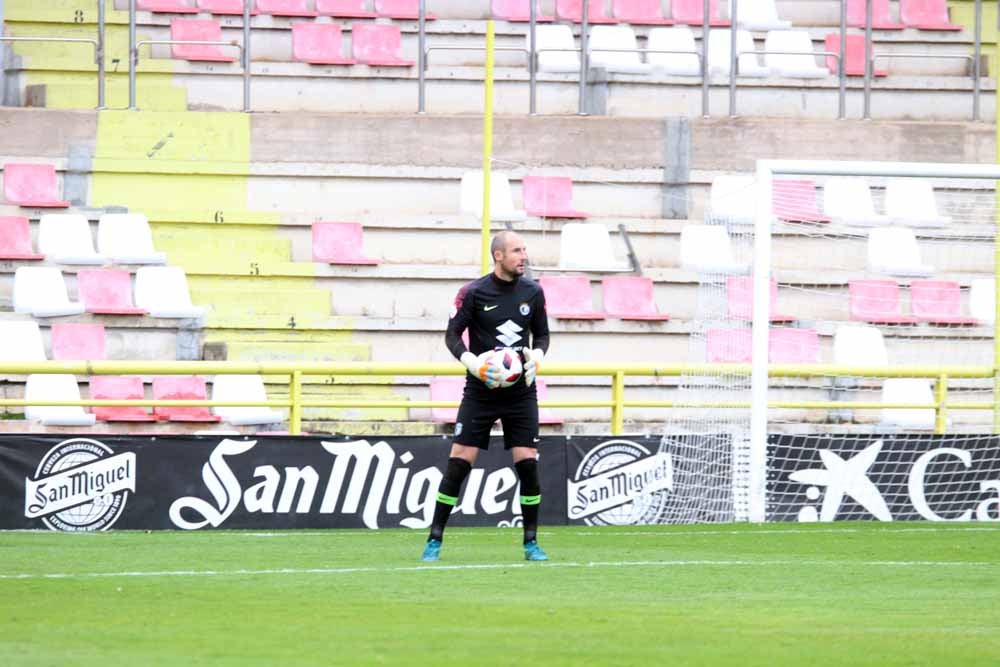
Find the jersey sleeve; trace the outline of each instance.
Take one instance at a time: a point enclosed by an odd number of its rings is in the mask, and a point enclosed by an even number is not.
[[[541,349],[544,353],[548,352],[550,337],[544,291],[539,287],[535,296],[531,322],[532,347],[536,349]]]
[[[445,341],[447,348],[455,358],[460,360],[462,355],[468,350],[462,339],[462,333],[468,328],[471,321],[474,308],[472,291],[469,285],[465,285],[459,291],[455,299],[446,330]]]

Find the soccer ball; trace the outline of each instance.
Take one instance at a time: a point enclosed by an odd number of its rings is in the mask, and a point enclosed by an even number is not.
[[[518,381],[522,374],[522,365],[519,354],[510,348],[501,348],[493,352],[488,359],[488,363],[493,366],[499,368],[501,372],[500,387],[509,387]]]

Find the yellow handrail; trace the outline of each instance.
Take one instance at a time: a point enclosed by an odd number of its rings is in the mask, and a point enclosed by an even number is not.
[[[466,370],[457,364],[433,363],[406,364],[361,362],[288,363],[282,362],[178,361],[49,361],[0,363],[0,375],[24,375],[36,373],[55,373],[81,375],[188,375],[253,374],[288,378],[288,399],[259,401],[172,400],[126,400],[86,399],[80,400],[0,399],[0,407],[30,406],[84,406],[107,407],[145,406],[164,407],[265,407],[290,409],[289,433],[301,434],[302,409],[308,407],[401,408],[456,407],[456,401],[333,399],[303,399],[302,378],[309,376],[414,376],[463,375]],[[935,401],[931,404],[888,403],[864,401],[776,401],[767,403],[771,409],[935,409],[935,433],[945,433],[948,410],[996,410],[996,394],[991,402],[948,402],[948,383],[950,379],[996,378],[994,366],[900,366],[860,367],[825,364],[775,365],[768,366],[770,377],[830,377],[834,376],[927,378],[936,380]],[[693,408],[748,409],[751,401],[625,400],[625,377],[654,377],[750,375],[750,364],[701,364],[653,365],[635,364],[546,364],[545,374],[551,376],[577,376],[608,377],[611,381],[611,400],[543,401],[541,407],[576,408],[611,408],[611,434],[622,434],[625,408]]]

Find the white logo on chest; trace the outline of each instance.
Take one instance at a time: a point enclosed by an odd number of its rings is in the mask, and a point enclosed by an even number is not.
[[[519,334],[523,329],[517,324],[509,319],[497,327],[497,331],[500,332],[495,338],[508,347],[523,339]]]

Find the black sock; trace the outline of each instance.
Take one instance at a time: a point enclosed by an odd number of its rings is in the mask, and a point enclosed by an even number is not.
[[[541,493],[538,475],[538,462],[534,459],[525,459],[515,463],[515,468],[520,481],[520,502],[522,513],[524,532],[524,544],[536,539],[537,535],[538,517],[541,498]]]
[[[457,503],[462,484],[471,470],[471,464],[466,460],[456,457],[451,457],[448,461],[445,473],[440,483],[429,538],[439,540],[443,539],[443,533],[450,515]]]

